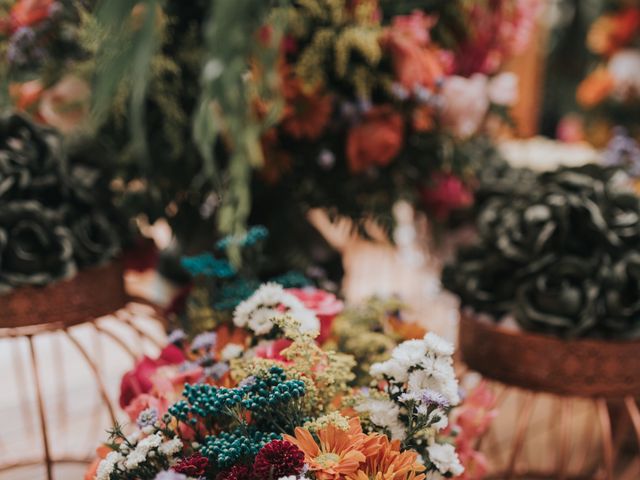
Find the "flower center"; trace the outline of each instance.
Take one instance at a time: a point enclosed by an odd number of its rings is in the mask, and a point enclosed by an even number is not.
[[[316,457],[315,461],[323,468],[327,468],[332,466],[338,463],[340,459],[340,457],[337,453],[324,453]]]

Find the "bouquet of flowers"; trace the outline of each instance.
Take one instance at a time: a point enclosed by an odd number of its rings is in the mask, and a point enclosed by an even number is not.
[[[60,135],[51,129],[36,125],[26,118],[16,114],[0,116],[0,292],[27,285],[45,285],[56,280],[71,277],[77,269],[99,264],[112,258],[120,252],[121,241],[125,232],[114,205],[109,183],[109,170],[102,157],[88,144],[76,145],[67,156]]]
[[[580,84],[577,91],[577,101],[589,114],[591,123],[605,125],[607,132],[599,137],[610,138],[611,134],[610,130],[611,126],[625,126],[634,138],[639,136],[637,111],[640,107],[640,14],[640,7],[634,2],[610,2],[606,11],[592,24],[587,37],[587,46],[597,57],[597,64]]]
[[[104,480],[127,479],[177,479],[198,478],[227,479],[353,479],[386,478],[420,480],[437,474],[449,477],[462,475],[464,469],[456,453],[457,430],[448,425],[451,411],[461,400],[452,362],[453,346],[433,334],[399,344],[387,360],[371,365],[370,374],[374,380],[367,389],[353,387],[355,359],[350,355],[320,348],[316,342],[326,301],[310,301],[310,296],[301,297],[274,284],[265,284],[234,310],[233,323],[188,339],[184,334],[173,333],[170,344],[155,362],[145,358],[123,381],[123,393],[133,391],[130,385],[150,386],[147,392],[120,398],[135,425],[115,427],[85,478]],[[474,401],[475,406],[456,415],[455,425],[478,425],[473,419],[488,402]]]
[[[477,218],[478,241],[470,247],[460,250],[456,261],[444,270],[443,285],[460,296],[463,305],[498,320],[512,316],[522,328],[567,337],[636,338],[640,329],[640,304],[637,299],[640,228],[640,200],[615,170],[595,165],[587,165],[529,176],[522,188],[514,188],[488,196]]]

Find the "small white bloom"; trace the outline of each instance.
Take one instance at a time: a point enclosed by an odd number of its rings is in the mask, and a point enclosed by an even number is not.
[[[101,461],[98,467],[96,474],[96,480],[109,480],[110,475],[113,471],[115,466],[122,458],[118,452],[112,451]]]
[[[448,426],[448,418],[447,414],[444,410],[440,408],[436,408],[429,414],[428,421],[429,426],[433,428],[437,431],[440,431],[444,429]]]
[[[408,377],[408,371],[407,367],[393,358],[384,362],[376,363],[373,364],[370,369],[370,374],[375,378],[381,378],[385,376],[390,378],[397,382],[402,383],[406,382]]]
[[[419,364],[425,356],[427,352],[427,346],[424,340],[407,340],[395,347],[392,353],[392,358],[396,360],[408,368],[409,367]]]
[[[234,343],[229,343],[222,349],[221,354],[221,359],[225,361],[229,361],[230,360],[238,357],[242,355],[244,348],[242,345]]]
[[[176,454],[183,448],[183,443],[178,437],[175,438],[163,443],[158,449],[160,453],[168,457],[174,456]]]
[[[163,438],[161,433],[156,433],[149,436],[140,441],[136,447],[136,451],[145,455],[153,448],[157,448],[162,442]]]
[[[426,448],[430,460],[442,474],[451,474],[455,477],[460,475],[464,472],[464,468],[461,464],[455,450],[454,446],[450,444],[441,444],[435,443]]]
[[[252,312],[252,313],[247,325],[256,335],[264,335],[270,332],[274,325],[272,320],[280,314],[277,310],[270,308],[263,308]]]
[[[497,105],[506,106],[512,106],[518,101],[518,76],[511,72],[502,72],[489,80],[488,87],[488,95],[491,102]]]
[[[388,429],[391,434],[392,439],[404,440],[406,436],[406,430],[399,418],[400,412],[399,406],[389,400],[379,399],[374,399],[368,398],[355,408],[357,412],[367,412],[372,423],[380,427]]]
[[[431,351],[437,355],[452,356],[454,352],[454,348],[453,345],[436,334],[431,331],[424,336],[424,340],[426,345],[427,350]]]
[[[124,467],[128,470],[132,470],[136,468],[146,460],[146,455],[137,449],[130,453],[127,457],[124,463]]]

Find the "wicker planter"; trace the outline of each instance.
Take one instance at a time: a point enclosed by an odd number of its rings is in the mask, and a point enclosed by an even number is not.
[[[115,312],[127,303],[123,275],[124,271],[122,260],[116,260],[103,265],[83,270],[70,279],[61,281],[42,287],[22,287],[0,297],[0,329],[11,329],[15,335],[22,335],[43,330],[52,330],[75,325]]]
[[[492,324],[481,322],[470,316],[462,315],[459,335],[460,349],[464,362],[472,369],[489,378],[505,384],[539,392],[585,397],[623,398],[629,396],[640,398],[640,341],[619,342],[599,340],[565,340],[543,335],[526,332],[509,331]]]

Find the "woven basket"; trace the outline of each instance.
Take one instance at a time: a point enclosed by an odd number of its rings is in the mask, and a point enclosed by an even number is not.
[[[630,396],[640,398],[640,341],[568,340],[526,332],[506,330],[493,324],[481,322],[472,316],[462,315],[459,333],[460,350],[464,361],[469,367],[486,377],[505,384],[530,390],[570,396],[616,398]]]
[[[115,312],[126,304],[128,298],[125,292],[123,274],[123,264],[121,260],[115,260],[106,264],[82,270],[70,279],[53,283],[43,287],[22,287],[0,297],[0,329],[9,329],[12,335],[23,335],[45,330],[52,330],[68,327]]]

